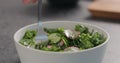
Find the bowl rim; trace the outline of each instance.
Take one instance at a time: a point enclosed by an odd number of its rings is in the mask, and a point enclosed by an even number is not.
[[[19,32],[24,29],[32,26],[36,25],[37,23],[27,25],[21,28],[15,32],[13,38],[14,38],[14,42],[18,44],[20,46],[26,49],[27,49],[37,52],[42,52],[47,54],[51,53],[49,54],[69,54],[82,53],[96,49],[103,46],[108,43],[108,42],[110,38],[110,36],[108,32],[102,28],[102,27],[91,24],[82,22],[74,21],[44,21],[43,24],[47,23],[60,22],[68,22],[81,24],[86,25],[92,26],[101,30],[107,35],[106,41],[103,41],[105,42],[95,47],[87,49],[81,51],[75,52],[58,52],[48,51],[40,50],[32,48],[28,48],[25,46],[19,43],[16,39],[16,37],[18,33]]]

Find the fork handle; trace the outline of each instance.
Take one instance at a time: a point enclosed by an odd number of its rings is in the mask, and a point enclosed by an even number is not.
[[[42,0],[38,0],[38,21],[40,22],[41,21],[42,9]]]
[[[44,31],[43,30],[41,18],[42,12],[42,0],[38,0],[38,33],[40,36]],[[40,33],[41,31],[42,33]]]

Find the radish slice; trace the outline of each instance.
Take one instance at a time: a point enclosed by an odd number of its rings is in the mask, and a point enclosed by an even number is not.
[[[76,47],[72,46],[74,47],[69,47],[65,49],[64,50],[64,51],[69,52],[76,52],[80,51],[80,49]]]

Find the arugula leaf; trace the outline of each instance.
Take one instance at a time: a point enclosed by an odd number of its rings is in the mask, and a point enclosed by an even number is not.
[[[76,25],[75,24],[75,29],[76,31],[80,31],[80,33],[88,33],[89,32],[87,27],[86,27],[82,25],[78,25],[80,24]]]
[[[32,30],[27,30],[24,35],[23,38],[26,39],[32,39],[36,36],[37,32],[38,31]]]
[[[37,31],[33,30],[27,30],[24,35],[23,38],[18,42],[25,46],[34,46],[35,44],[35,43],[33,39],[35,37],[37,33]]]
[[[34,46],[35,44],[35,42],[31,39],[22,39],[18,42],[25,46]]]
[[[63,34],[64,32],[64,28],[58,28],[52,29],[44,28],[44,31],[49,34],[54,33],[59,33]]]
[[[94,47],[94,46],[95,45],[90,42],[91,38],[90,34],[86,33],[88,34],[82,33],[80,36],[80,41],[82,45],[83,46],[81,47],[86,49]]]
[[[92,34],[91,42],[96,46],[102,43],[106,40],[102,35],[97,32],[96,32]]]

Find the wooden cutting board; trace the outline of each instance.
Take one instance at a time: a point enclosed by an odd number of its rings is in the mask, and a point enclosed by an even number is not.
[[[93,16],[100,17],[109,18],[116,19],[120,19],[120,0],[97,0],[93,2],[88,8],[88,9],[91,13]]]

